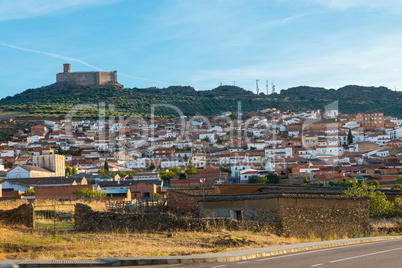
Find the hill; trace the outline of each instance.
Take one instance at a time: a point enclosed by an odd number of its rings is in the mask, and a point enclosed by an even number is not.
[[[137,115],[145,118],[149,117],[151,105],[163,103],[177,106],[187,116],[194,116],[197,112],[202,115],[214,115],[227,111],[236,112],[238,100],[242,102],[242,111],[254,111],[259,109],[274,108],[285,110],[302,111],[314,109],[324,110],[326,105],[339,100],[340,112],[352,114],[358,112],[382,111],[391,116],[401,116],[402,106],[402,92],[396,92],[384,87],[367,87],[351,85],[340,88],[338,90],[304,86],[297,87],[281,90],[279,94],[271,94],[267,96],[263,94],[257,95],[252,92],[236,86],[220,86],[211,90],[199,91],[190,86],[172,86],[165,88],[127,88],[123,89],[114,86],[97,88],[85,86],[73,85],[66,83],[55,83],[41,88],[29,89],[23,92],[0,100],[0,109],[5,112],[18,112],[20,118],[64,118],[75,105],[91,103],[97,105],[101,102],[115,105],[114,111],[107,111],[106,115],[125,116]],[[80,109],[74,117],[89,118],[98,118],[98,112],[90,109]],[[179,116],[172,109],[162,108],[156,108],[156,115],[161,117]]]

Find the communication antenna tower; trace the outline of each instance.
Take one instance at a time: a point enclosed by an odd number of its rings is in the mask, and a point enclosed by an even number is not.
[[[268,80],[266,80],[266,90],[268,96],[269,94],[269,87]]]
[[[272,82],[272,93],[275,93],[275,86]]]
[[[259,79],[257,79],[256,82],[256,87],[257,95],[259,95],[259,91],[258,84]]]

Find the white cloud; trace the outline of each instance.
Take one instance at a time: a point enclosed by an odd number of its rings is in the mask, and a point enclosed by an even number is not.
[[[305,2],[309,2],[315,4],[317,4],[328,7],[332,9],[343,10],[357,7],[375,9],[386,9],[396,11],[402,11],[402,0],[388,0],[384,1],[378,0],[304,0]],[[289,0],[284,0],[287,1]]]
[[[211,85],[209,81],[215,81],[215,86],[221,82],[224,84],[231,84],[236,80],[235,84],[250,90],[255,90],[255,79],[260,79],[265,85],[265,80],[269,80],[269,83],[274,82],[277,86],[277,90],[284,89],[294,86],[304,85],[315,86],[320,86],[328,88],[338,88],[350,84],[354,84],[372,86],[385,86],[394,89],[402,90],[402,82],[400,78],[402,71],[400,64],[402,61],[402,49],[399,44],[402,42],[402,37],[398,35],[384,35],[376,41],[363,41],[366,46],[359,44],[353,47],[349,47],[337,48],[337,43],[328,49],[322,50],[317,46],[315,49],[315,56],[311,55],[302,55],[276,62],[272,62],[247,66],[241,68],[208,70],[202,71],[189,78],[193,85],[202,85],[201,88],[207,88]]]
[[[69,9],[80,8],[89,6],[98,5],[108,4],[120,1],[121,0],[14,0],[10,1],[4,0],[0,2],[0,21],[35,17],[51,13],[62,10]]]

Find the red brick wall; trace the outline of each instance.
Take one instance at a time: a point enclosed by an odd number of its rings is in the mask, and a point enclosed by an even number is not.
[[[214,186],[215,190],[217,194],[228,195],[234,194],[251,193],[260,193],[259,188],[266,186],[267,185],[257,184],[243,184],[229,185],[227,184],[223,185],[219,185],[219,184]]]
[[[92,185],[71,185],[69,186],[56,186],[36,187],[35,190],[35,198],[38,199],[76,199],[76,196],[72,193],[77,190],[82,189],[89,189],[94,190],[94,186]]]

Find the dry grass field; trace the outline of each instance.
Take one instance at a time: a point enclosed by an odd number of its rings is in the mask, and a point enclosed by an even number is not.
[[[308,241],[294,238],[286,238],[267,233],[256,233],[244,231],[196,232],[181,232],[169,233],[165,232],[151,233],[116,232],[112,231],[105,233],[95,232],[91,233],[72,230],[35,230],[22,226],[5,226],[0,224],[0,259],[93,259],[111,257],[165,256],[199,254],[245,249],[306,242]],[[37,200],[35,205],[74,204],[78,202],[88,204],[94,211],[107,211],[104,203],[97,201],[67,201],[63,202],[48,200]],[[26,200],[0,201],[0,210],[8,210],[29,202]],[[313,237],[310,241],[318,241]]]
[[[321,239],[313,237],[306,239],[289,238],[281,237],[268,233],[258,233],[246,231],[232,231],[222,230],[218,232],[176,232],[172,233],[162,232],[138,233],[126,231],[94,232],[80,232],[73,230],[35,230],[22,226],[5,226],[0,223],[0,259],[92,259],[114,257],[164,256],[202,254],[265,247],[316,241],[321,241]],[[402,220],[398,219],[371,220],[372,227],[381,226],[389,228],[402,227]],[[63,204],[74,204],[78,202],[87,204],[97,211],[106,211],[105,204],[98,201],[86,202],[80,201],[65,201]],[[15,208],[29,201],[24,200],[0,202],[0,210],[6,210]],[[36,204],[41,205],[62,204],[59,202],[48,200],[38,200]],[[345,238],[347,237],[328,237],[327,240]]]
[[[99,201],[95,200],[94,201],[76,200],[70,201],[68,200],[61,202],[57,200],[45,199],[39,199],[35,201],[35,205],[42,206],[46,205],[63,204],[72,204],[81,203],[85,204],[89,206],[95,211],[107,211],[107,209],[104,202]],[[28,200],[19,199],[19,200],[0,201],[0,210],[8,210],[16,208],[23,204],[29,204]]]
[[[199,232],[151,233],[114,232],[106,233],[85,233],[72,231],[34,230],[19,226],[10,227],[0,226],[0,259],[93,259],[111,257],[161,256],[200,254],[271,246],[307,242],[307,240],[280,237],[270,234],[260,234],[249,232],[241,232],[227,231],[203,233]]]

